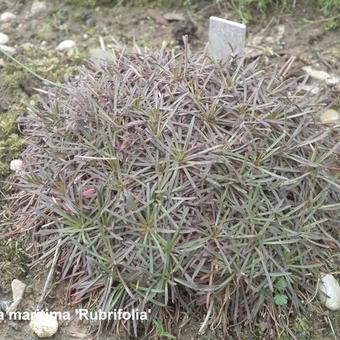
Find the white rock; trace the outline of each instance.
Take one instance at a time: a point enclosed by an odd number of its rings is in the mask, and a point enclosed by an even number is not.
[[[42,311],[38,311],[40,312],[35,313],[32,317],[29,325],[36,335],[41,338],[46,337],[52,337],[58,330],[58,322],[56,317],[48,313]]]
[[[165,14],[164,13],[164,18],[168,21],[170,22],[175,21],[184,21],[185,19],[184,15],[181,13],[174,12],[170,12]]]
[[[320,283],[319,289],[320,297],[321,302],[329,309],[334,311],[340,309],[340,286],[338,282],[334,277],[334,276],[330,274],[327,274],[322,276]]]
[[[66,51],[70,50],[74,48],[76,44],[73,40],[66,40],[62,41],[57,47],[57,50],[60,51]]]
[[[332,109],[329,109],[320,115],[320,120],[322,124],[331,124],[336,122],[340,119],[340,115],[339,114],[336,110]]]
[[[23,167],[23,161],[18,159],[16,160],[12,160],[10,164],[10,169],[13,171],[17,172],[17,173],[21,171]]]
[[[26,284],[17,279],[14,279],[11,284],[12,289],[13,299],[14,301],[22,298],[26,287]]]
[[[313,69],[313,68],[309,66],[306,66],[302,68],[305,72],[313,78],[326,82],[326,84],[331,85],[335,85],[339,83],[340,81],[340,79],[339,78],[324,71]]]
[[[8,43],[7,42],[9,41],[8,35],[5,34],[0,32],[0,45],[4,45]]]
[[[276,38],[276,42],[278,42],[280,40],[284,37],[285,30],[285,26],[283,25],[279,25],[277,26],[276,27],[277,33]]]
[[[307,92],[313,94],[311,95],[315,95],[319,94],[320,90],[320,87],[316,85],[310,85],[304,84],[306,85],[300,85],[298,88],[298,90]]]
[[[336,85],[340,83],[340,78],[336,77],[337,76],[330,75],[326,80],[326,84],[329,85]]]
[[[0,17],[0,22],[8,22],[16,19],[16,15],[10,12],[3,12]]]
[[[34,0],[31,6],[31,14],[34,15],[38,14],[39,13],[44,12],[47,8],[46,2],[44,1],[38,1]]]
[[[22,299],[26,286],[27,285],[19,280],[15,279],[14,279],[11,284],[12,290],[12,294],[13,302],[9,307],[7,311],[7,313],[15,312]]]
[[[0,49],[1,49],[11,55],[14,55],[16,53],[16,49],[13,47],[5,45],[0,45]]]

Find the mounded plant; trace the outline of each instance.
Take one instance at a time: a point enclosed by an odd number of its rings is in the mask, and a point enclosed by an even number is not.
[[[243,326],[262,325],[263,334],[272,334],[272,328],[287,327],[290,316],[305,310],[315,293],[319,273],[339,269],[338,221],[340,204],[338,128],[319,124],[318,115],[323,108],[297,89],[300,79],[289,75],[290,60],[281,69],[233,60],[225,64],[214,63],[204,54],[190,56],[187,50],[183,53],[162,50],[155,54],[139,53],[134,54],[116,53],[114,62],[94,61],[80,70],[79,78],[68,81],[64,88],[51,90],[32,111],[26,122],[25,134],[30,145],[23,154],[25,170],[17,179],[18,192],[12,205],[16,212],[18,230],[31,232],[33,241],[42,262],[51,264],[56,257],[59,279],[67,281],[67,291],[70,302],[108,311],[120,308],[153,311],[142,327],[148,333],[154,326],[153,319],[171,333],[174,322],[181,324],[185,314],[202,322],[201,330],[220,325],[225,333],[240,333]],[[116,321],[107,326],[137,335],[140,324],[136,321],[122,322]]]

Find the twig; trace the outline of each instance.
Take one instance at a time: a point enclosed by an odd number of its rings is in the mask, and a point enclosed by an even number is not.
[[[45,283],[42,294],[38,303],[38,309],[46,295],[46,292],[47,290],[53,275],[54,271],[57,261],[59,253],[60,244],[62,239],[59,239],[57,244],[56,249],[51,267]]]
[[[206,326],[211,314],[212,309],[214,304],[214,300],[212,300],[208,310],[207,313],[207,314],[199,330],[198,334],[200,335],[204,333]]]
[[[102,50],[105,51],[106,49],[103,37],[101,36],[99,36],[99,40],[100,44]]]
[[[74,157],[83,159],[96,160],[117,160],[117,158],[115,157],[97,157],[85,156],[77,155]]]
[[[315,298],[317,296],[319,287],[320,280],[318,277],[318,279],[315,291],[313,295],[307,302],[307,304],[310,304]]]
[[[304,21],[310,25],[318,23],[326,22],[332,20],[336,19],[340,17],[340,14],[337,15],[332,17],[331,17],[318,20],[312,21],[313,20],[304,19]]]
[[[331,328],[331,330],[335,340],[337,339],[333,326],[331,321],[328,315],[327,318],[329,324]]]

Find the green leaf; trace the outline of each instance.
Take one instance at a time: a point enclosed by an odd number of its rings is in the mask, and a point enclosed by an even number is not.
[[[278,279],[275,284],[275,288],[281,291],[285,290],[287,286],[287,284],[286,280],[282,277]]]
[[[281,305],[286,305],[288,301],[288,297],[286,295],[282,294],[277,294],[274,296],[274,300],[275,304],[279,305],[283,306]]]
[[[176,337],[166,331],[164,326],[160,321],[156,319],[157,320],[153,320],[154,323],[157,329],[159,337],[165,337],[169,339],[176,339]]]

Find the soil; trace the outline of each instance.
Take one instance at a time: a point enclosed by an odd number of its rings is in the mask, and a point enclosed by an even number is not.
[[[204,3],[200,3],[188,8],[166,8],[155,5],[141,6],[108,6],[87,7],[80,1],[46,1],[47,8],[35,15],[31,14],[32,1],[20,1],[2,0],[0,4],[0,12],[9,11],[17,15],[17,19],[7,23],[0,23],[0,31],[9,35],[9,45],[18,49],[15,57],[29,68],[50,80],[62,82],[67,75],[76,73],[75,66],[85,63],[88,58],[98,52],[99,48],[112,49],[118,45],[132,48],[135,43],[142,48],[158,48],[165,42],[169,47],[181,49],[182,34],[189,34],[189,41],[192,51],[205,48],[208,35],[208,18],[212,15],[238,21],[239,13],[232,8]],[[247,27],[247,42],[249,58],[259,58],[266,63],[273,62],[281,66],[292,56],[296,56],[293,71],[303,75],[302,67],[308,65],[321,69],[335,75],[339,75],[340,58],[339,17],[325,18],[321,11],[307,6],[310,2],[298,3],[294,9],[281,8],[267,15],[254,11]],[[48,272],[48,268],[36,267],[30,270],[26,269],[34,255],[27,239],[14,233],[8,241],[1,241],[0,246],[1,281],[0,301],[8,300],[11,296],[10,285],[11,279],[18,278],[29,285],[20,308],[24,310],[33,310],[41,296]],[[0,124],[7,114],[15,118],[10,124],[16,130],[9,133],[20,138],[20,123],[18,128],[15,119],[25,114],[28,106],[34,104],[38,90],[45,88],[42,83],[4,57],[0,56]],[[293,323],[293,329],[297,339],[331,339],[340,338],[340,313],[329,313],[316,303],[310,315],[300,316]],[[93,337],[89,333],[92,325],[73,321],[60,324],[60,330],[54,339],[89,339]],[[36,339],[25,321],[1,323],[0,339]],[[48,288],[49,293],[42,306],[51,310],[70,310],[61,285],[53,285]],[[192,320],[182,328],[180,339],[224,339],[219,331],[210,330],[203,336],[197,336],[200,322]],[[323,82],[317,84],[323,92],[328,94],[329,102],[339,106],[339,89],[327,87]],[[0,155],[0,180],[9,174],[8,164],[13,154]],[[13,230],[7,221],[6,200],[2,200],[0,208],[0,225],[6,231]],[[57,52],[56,48],[60,42],[69,38],[76,42],[76,49],[68,52]],[[9,195],[7,186],[0,183],[0,194],[5,197]],[[174,12],[180,20],[167,21],[165,15]],[[247,339],[257,338],[254,334],[245,332],[242,338]],[[115,339],[112,335],[104,334],[101,339]],[[282,339],[289,339],[290,335],[283,335]]]

